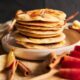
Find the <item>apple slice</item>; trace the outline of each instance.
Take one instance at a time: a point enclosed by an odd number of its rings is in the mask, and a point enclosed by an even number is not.
[[[0,55],[0,72],[4,70],[6,67],[6,65],[7,55],[3,54],[5,55]]]
[[[80,80],[80,69],[60,69],[59,72],[59,76],[63,78],[65,78],[71,80]]]
[[[73,57],[69,56],[65,56],[61,61],[61,67],[66,68],[80,68],[80,59]]]
[[[11,50],[8,55],[7,58],[7,68],[11,67],[12,66],[15,61],[16,63],[15,55],[14,57],[14,52],[15,51]]]
[[[80,58],[80,52],[75,50],[70,52],[70,56],[78,58]]]

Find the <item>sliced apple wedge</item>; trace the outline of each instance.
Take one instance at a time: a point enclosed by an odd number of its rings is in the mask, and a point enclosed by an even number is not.
[[[15,51],[11,50],[8,55],[7,58],[7,67],[9,67],[16,61],[15,57],[14,52]]]
[[[17,63],[18,62],[14,61],[9,70],[7,76],[7,80],[14,80],[15,73],[17,68]]]

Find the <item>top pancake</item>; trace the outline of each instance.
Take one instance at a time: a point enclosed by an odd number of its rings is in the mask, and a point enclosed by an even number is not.
[[[54,22],[58,22],[62,20],[62,21],[65,20],[66,16],[66,15],[63,11],[50,9],[37,9],[35,10],[27,11],[20,14],[18,14],[16,15],[16,19],[20,21],[41,21]]]

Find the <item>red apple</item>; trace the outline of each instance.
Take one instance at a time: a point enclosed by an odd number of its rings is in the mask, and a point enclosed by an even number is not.
[[[80,52],[80,46],[78,45],[79,46],[75,46],[74,50],[75,50]]]
[[[66,68],[80,68],[80,59],[73,57],[69,56],[65,56],[61,61],[61,67]]]
[[[70,56],[78,58],[80,58],[80,52],[75,50],[70,52]]]
[[[68,69],[60,69],[59,72],[59,76],[63,78],[65,78],[71,80],[80,80],[80,69],[70,69],[66,68]]]

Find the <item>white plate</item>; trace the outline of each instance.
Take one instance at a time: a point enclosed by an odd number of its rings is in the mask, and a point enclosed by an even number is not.
[[[35,60],[41,60],[46,58],[50,53],[51,52],[55,51],[57,55],[58,53],[58,55],[65,51],[69,51],[72,50],[75,45],[79,45],[80,43],[79,39],[80,41],[80,33],[77,32],[73,30],[67,29],[65,29],[64,32],[66,35],[66,45],[63,47],[55,49],[42,49],[44,50],[40,49],[28,49],[17,47],[16,47],[15,43],[14,38],[9,35],[11,34],[9,34],[4,37],[3,36],[2,42],[3,48],[7,51],[9,51],[13,48],[15,48],[15,55],[20,58],[24,59]]]

